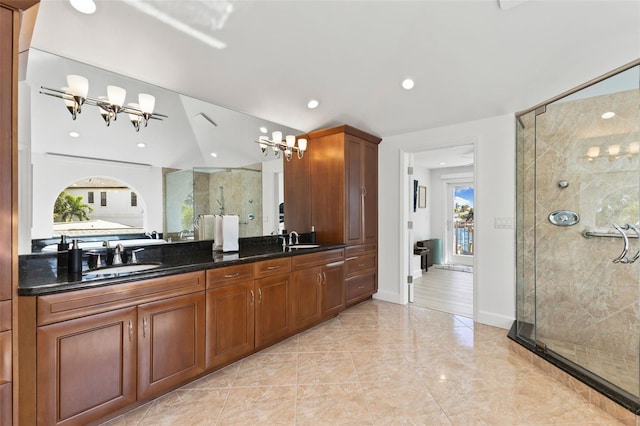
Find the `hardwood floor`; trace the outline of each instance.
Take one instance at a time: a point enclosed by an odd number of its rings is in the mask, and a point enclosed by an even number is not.
[[[430,267],[427,273],[423,272],[422,276],[414,279],[414,303],[415,305],[470,318],[473,318],[473,273]]]

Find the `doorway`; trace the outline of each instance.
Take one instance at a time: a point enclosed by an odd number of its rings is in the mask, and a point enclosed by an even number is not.
[[[446,227],[447,231],[445,235],[446,247],[444,258],[444,264],[453,266],[460,265],[473,266],[474,246],[474,186],[473,181],[467,181],[465,182],[450,182],[446,184],[447,202],[445,206],[447,210],[447,218]]]
[[[406,264],[409,272],[408,301],[420,306],[470,318],[474,318],[474,275],[473,275],[475,236],[473,232],[475,219],[475,155],[474,143],[405,153],[412,172],[409,176],[409,220],[411,225],[408,231]],[[430,241],[430,259],[426,268],[418,261],[416,245],[424,241]],[[418,196],[418,202],[414,203],[416,188],[420,195],[426,194],[426,200],[422,200]]]

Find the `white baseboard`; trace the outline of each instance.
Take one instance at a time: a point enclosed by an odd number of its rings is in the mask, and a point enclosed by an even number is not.
[[[373,295],[373,298],[379,300],[398,304],[402,304],[400,295],[398,293],[394,293],[386,291],[379,291]]]
[[[505,329],[507,330],[511,328],[512,325],[515,318],[502,315],[491,312],[483,311],[478,311],[476,315],[475,321],[483,324]]]

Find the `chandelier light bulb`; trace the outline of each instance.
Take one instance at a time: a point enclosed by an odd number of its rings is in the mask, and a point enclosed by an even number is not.
[[[155,106],[155,97],[149,94],[141,93],[138,96],[139,105],[139,109],[144,113],[148,114],[152,114]]]
[[[282,132],[280,131],[274,131],[272,134],[272,141],[276,142],[277,143],[281,143],[282,141]]]
[[[118,107],[122,107],[124,103],[126,95],[126,90],[120,87],[116,86],[109,85],[107,88],[107,96],[110,103]]]
[[[286,138],[286,144],[289,149],[290,150],[295,144],[295,136],[293,135],[287,135]]]
[[[70,90],[73,95],[82,98],[86,98],[88,94],[88,79],[82,76],[78,75],[72,75],[74,74],[66,76],[68,86]]]
[[[307,145],[307,139],[301,138],[302,139],[298,139],[298,146],[299,150],[303,152],[306,151]]]

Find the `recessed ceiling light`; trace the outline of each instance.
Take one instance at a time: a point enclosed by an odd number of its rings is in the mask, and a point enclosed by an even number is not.
[[[81,13],[86,14],[91,14],[95,13],[96,9],[96,3],[92,0],[69,0],[72,7]]]
[[[320,102],[314,99],[313,99],[308,102],[307,107],[310,109],[314,109],[318,107]]]
[[[141,142],[137,144],[137,147],[142,148],[146,147],[146,144],[142,142]]]
[[[269,131],[268,130],[267,128],[263,126],[264,127],[260,127],[259,129],[261,133],[265,134]]]
[[[75,131],[71,131],[69,134],[69,136],[74,138],[78,138],[80,135],[79,133]]]
[[[217,154],[214,152],[213,151],[210,155],[215,158],[217,158]]]
[[[406,78],[406,79],[402,81],[402,87],[407,90],[411,90],[414,86],[415,84],[413,80],[409,78]]]
[[[445,165],[448,163],[444,162],[440,162],[439,165]]]
[[[608,119],[613,118],[616,114],[613,112],[609,111],[602,114],[601,117],[603,119]]]

